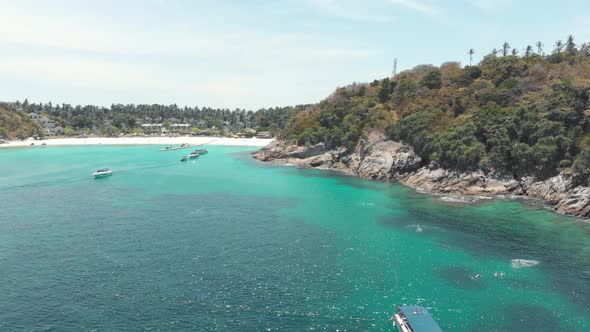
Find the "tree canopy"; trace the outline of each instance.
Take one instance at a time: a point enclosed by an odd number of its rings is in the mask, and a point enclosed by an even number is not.
[[[515,176],[533,176],[544,179],[566,169],[582,175],[590,173],[590,51],[587,43],[577,47],[571,35],[566,42],[556,42],[554,51],[548,55],[543,54],[543,44],[537,41],[536,48],[526,46],[521,56],[513,55],[509,44],[505,42],[498,53],[496,49],[476,65],[461,67],[459,63],[451,62],[439,66],[421,65],[392,77],[374,81],[369,84],[356,84],[338,89],[325,100],[296,114],[283,132],[283,136],[303,144],[327,143],[331,147],[341,146],[352,147],[373,130],[383,132],[391,139],[405,142],[413,147],[423,158],[424,162],[452,169],[496,171]]]

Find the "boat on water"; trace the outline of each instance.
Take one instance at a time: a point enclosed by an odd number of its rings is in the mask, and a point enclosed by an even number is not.
[[[442,332],[442,330],[425,307],[414,305],[405,305],[403,306],[398,306],[398,312],[392,316],[393,324],[400,332]]]
[[[189,159],[194,159],[198,157],[199,155],[199,153],[195,152],[193,152],[189,154]]]
[[[199,155],[203,154],[207,154],[208,152],[208,150],[206,149],[197,149],[193,152],[200,154]]]
[[[110,168],[101,168],[103,169],[99,169],[92,174],[94,177],[95,178],[100,178],[108,176],[111,176],[113,172],[112,171]]]
[[[191,146],[191,145],[187,143],[184,143],[179,146],[175,147],[173,146],[165,146],[165,147],[160,149],[160,151],[171,151],[183,149],[190,148]]]
[[[187,156],[183,156],[181,160],[179,161],[184,162],[188,161],[188,160]]]

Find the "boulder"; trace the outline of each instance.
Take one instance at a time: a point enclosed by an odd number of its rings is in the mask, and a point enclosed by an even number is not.
[[[560,213],[568,214],[581,217],[590,217],[590,187],[576,187],[561,200],[556,203],[555,209]]]
[[[410,172],[415,170],[420,166],[421,158],[415,154],[412,148],[398,142],[388,141],[384,141],[373,144],[366,147],[358,160],[352,159],[355,163],[356,168],[355,170],[362,178],[385,180],[390,181],[398,174]]]
[[[573,188],[574,187],[573,178],[570,174],[563,173],[544,181],[540,181],[531,183],[526,190],[528,196],[542,199],[552,203],[556,203],[564,199]]]
[[[292,152],[285,153],[285,156],[289,158],[295,158],[304,159],[320,155],[325,153],[326,151],[326,147],[324,143],[319,143],[310,147],[298,147],[298,149]]]

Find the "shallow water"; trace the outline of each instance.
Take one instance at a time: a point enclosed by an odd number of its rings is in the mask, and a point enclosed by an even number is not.
[[[504,200],[459,201],[421,194],[402,186],[361,180],[328,172],[267,165],[248,158],[252,148],[210,147],[210,153],[183,164],[178,161],[185,151],[161,152],[155,146],[99,146],[0,150],[0,320],[0,330],[168,330],[173,329],[257,331],[264,330],[353,330],[392,331],[388,320],[398,304],[420,304],[427,307],[445,331],[519,331],[590,330],[590,224],[581,220],[555,214],[534,203]],[[89,176],[94,169],[107,166],[116,171],[112,177],[96,180]],[[505,278],[494,278],[494,272],[505,272]]]

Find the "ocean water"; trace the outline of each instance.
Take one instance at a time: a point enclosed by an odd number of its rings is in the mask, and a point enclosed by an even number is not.
[[[0,150],[0,331],[110,331],[117,330],[278,331],[392,331],[390,316],[400,304],[419,304],[428,308],[444,331],[590,331],[590,223],[550,212],[540,203],[497,199],[466,202],[447,197],[425,195],[400,185],[373,182],[322,171],[268,165],[250,159],[251,147],[209,147],[210,153],[187,163],[178,162],[184,151],[160,152],[156,146],[100,146],[92,147],[54,147]],[[112,177],[96,180],[89,176],[94,169],[107,166],[116,171]],[[494,272],[505,272],[505,278],[494,278]]]

